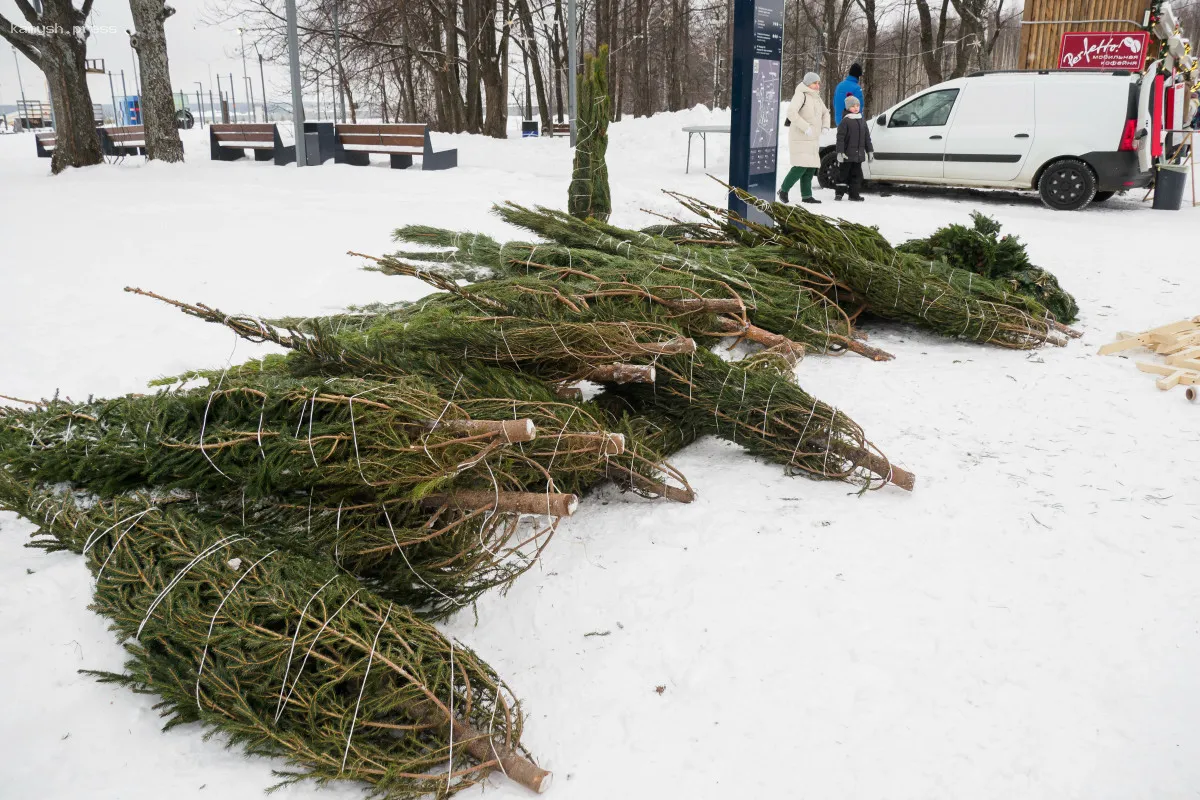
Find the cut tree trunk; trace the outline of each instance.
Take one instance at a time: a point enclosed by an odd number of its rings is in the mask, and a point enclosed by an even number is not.
[[[577,495],[548,492],[497,492],[485,490],[460,490],[447,495],[432,495],[423,499],[421,504],[427,508],[435,508],[445,505],[456,507],[465,510],[494,510],[506,513],[563,517],[572,515],[579,505]]]
[[[184,152],[176,124],[174,102],[170,76],[164,22],[176,11],[161,0],[129,0],[136,33],[130,40],[138,56],[142,80],[141,112],[143,117],[147,155],[149,159],[171,162],[183,162]]]
[[[586,375],[585,379],[600,383],[624,384],[629,383],[655,383],[656,371],[654,365],[613,364],[597,366]]]

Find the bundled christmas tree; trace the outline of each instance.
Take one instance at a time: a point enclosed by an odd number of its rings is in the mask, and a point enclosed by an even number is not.
[[[883,318],[907,323],[945,335],[1017,349],[1031,349],[1047,344],[1061,346],[1079,334],[1056,320],[1045,306],[1030,296],[1014,293],[981,276],[945,263],[900,256],[874,228],[823,218],[797,206],[762,201],[737,189],[730,189],[772,219],[774,227],[743,220],[727,210],[690,198],[682,198],[686,207],[705,218],[717,243],[726,246],[755,246],[765,244],[784,248],[789,258],[809,269],[821,272],[849,291],[838,304],[858,304],[852,319],[864,312]]]
[[[1070,323],[1078,317],[1079,308],[1074,298],[1062,289],[1055,275],[1036,266],[1029,260],[1024,243],[1014,235],[1001,235],[1001,223],[978,212],[971,212],[972,223],[970,227],[956,223],[940,228],[927,238],[908,241],[896,248],[897,252],[919,256],[923,259],[942,261],[954,268],[975,273],[1005,287],[1013,293],[1027,296],[1047,308],[1059,323]]]
[[[608,45],[601,45],[596,55],[586,54],[583,72],[577,77],[578,116],[577,121],[577,135],[572,176],[568,193],[568,212],[577,217],[607,220],[612,208],[606,154],[608,143],[608,126],[611,110],[608,76]]]
[[[96,582],[93,608],[109,619],[130,656],[124,673],[99,676],[157,696],[168,727],[198,721],[251,753],[282,758],[295,768],[279,774],[285,784],[305,779],[364,781],[378,797],[394,800],[455,794],[496,770],[537,792],[548,787],[551,775],[534,764],[519,744],[524,722],[519,705],[494,671],[469,649],[450,640],[402,606],[376,596],[328,562],[312,560],[266,544],[263,532],[252,526],[230,525],[171,498],[131,497],[98,500],[36,489],[0,470],[0,508],[16,511],[42,526],[35,546],[84,554]]]
[[[891,355],[865,344],[837,303],[823,293],[838,288],[823,276],[807,274],[797,266],[794,275],[783,277],[749,262],[726,258],[719,261],[685,252],[666,239],[618,239],[592,225],[548,209],[530,210],[509,204],[499,210],[507,220],[557,240],[554,244],[511,242],[501,244],[490,238],[415,225],[395,231],[397,241],[446,248],[438,251],[401,250],[369,267],[386,273],[426,278],[428,270],[448,279],[473,280],[489,276],[526,277],[570,289],[573,303],[621,302],[624,314],[635,313],[628,305],[656,304],[666,310],[670,319],[692,338],[712,344],[712,339],[733,335],[801,357],[806,350],[825,353],[849,351],[884,361]],[[764,251],[753,258],[777,259],[778,254]]]
[[[226,377],[223,386],[79,404],[51,401],[32,411],[0,409],[0,458],[11,474],[32,481],[72,484],[110,497],[146,487],[181,492],[198,504],[244,522],[261,523],[275,544],[338,564],[379,592],[433,619],[453,612],[488,589],[506,584],[529,567],[554,531],[556,517],[570,514],[577,499],[547,479],[546,460],[558,458],[563,476],[580,471],[598,481],[607,455],[621,451],[624,439],[611,433],[543,428],[555,438],[538,460],[516,446],[532,447],[537,430],[532,418],[473,420],[459,406],[443,401],[413,378],[376,382],[348,378],[299,381],[265,373],[248,382],[244,376]],[[545,514],[552,520],[529,528],[513,515],[522,511]]]

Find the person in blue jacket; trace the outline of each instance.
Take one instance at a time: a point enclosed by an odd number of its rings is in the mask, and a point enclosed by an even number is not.
[[[863,71],[862,66],[855,61],[849,69],[847,77],[836,86],[833,97],[834,125],[839,125],[845,112],[845,105],[846,97],[850,95],[858,98],[860,107],[865,114],[865,99],[860,85],[860,81]]]

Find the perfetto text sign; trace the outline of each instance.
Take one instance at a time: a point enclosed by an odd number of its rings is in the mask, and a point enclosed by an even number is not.
[[[1145,32],[1069,32],[1062,35],[1058,69],[1125,70],[1140,72],[1144,66],[1149,39],[1149,34]]]

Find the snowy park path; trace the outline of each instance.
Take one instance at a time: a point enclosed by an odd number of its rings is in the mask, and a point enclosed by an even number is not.
[[[853,798],[1080,800],[1196,797],[1200,777],[1200,406],[1155,388],[1130,358],[1095,356],[1119,330],[1139,330],[1200,313],[1199,211],[1155,212],[1136,198],[1118,198],[1080,213],[1049,212],[1032,195],[1003,201],[969,193],[906,191],[858,205],[827,203],[818,210],[876,225],[895,243],[983,210],[1027,242],[1032,260],[1056,273],[1081,304],[1083,338],[1062,349],[1016,352],[952,342],[896,326],[871,327],[872,343],[896,354],[895,362],[811,356],[798,367],[803,387],[853,417],[884,452],[920,477],[912,496],[891,488],[858,498],[847,486],[792,478],[723,442],[705,438],[673,459],[700,493],[689,506],[655,504],[605,489],[586,499],[532,572],[444,626],[508,679],[529,713],[526,744],[556,776],[552,796],[571,800]],[[564,207],[570,156],[566,142],[435,135],[435,147],[459,147],[460,169],[432,173],[327,165],[316,170],[208,161],[206,131],[187,131],[188,163],[165,166],[132,159],[50,178],[28,135],[0,136],[0,393],[19,397],[111,395],[142,390],[150,379],[265,351],[121,288],[129,284],[232,312],[307,314],[422,295],[421,283],[362,272],[345,250],[384,254],[392,228],[414,222],[518,237],[487,212],[495,200]],[[30,524],[0,513],[0,798],[260,798],[278,764],[245,758],[187,726],[162,735],[153,699],[76,674],[79,668],[118,670],[123,654],[101,619],[87,610],[92,586],[82,558],[22,549]],[[685,125],[714,121],[702,110],[613,125],[610,155],[616,224],[638,226],[675,209],[662,187],[720,200],[720,187],[695,171],[684,176]],[[299,785],[276,797],[358,798],[358,787]],[[496,778],[466,797],[520,798],[527,791]],[[708,168],[724,172],[727,157],[714,146]]]

